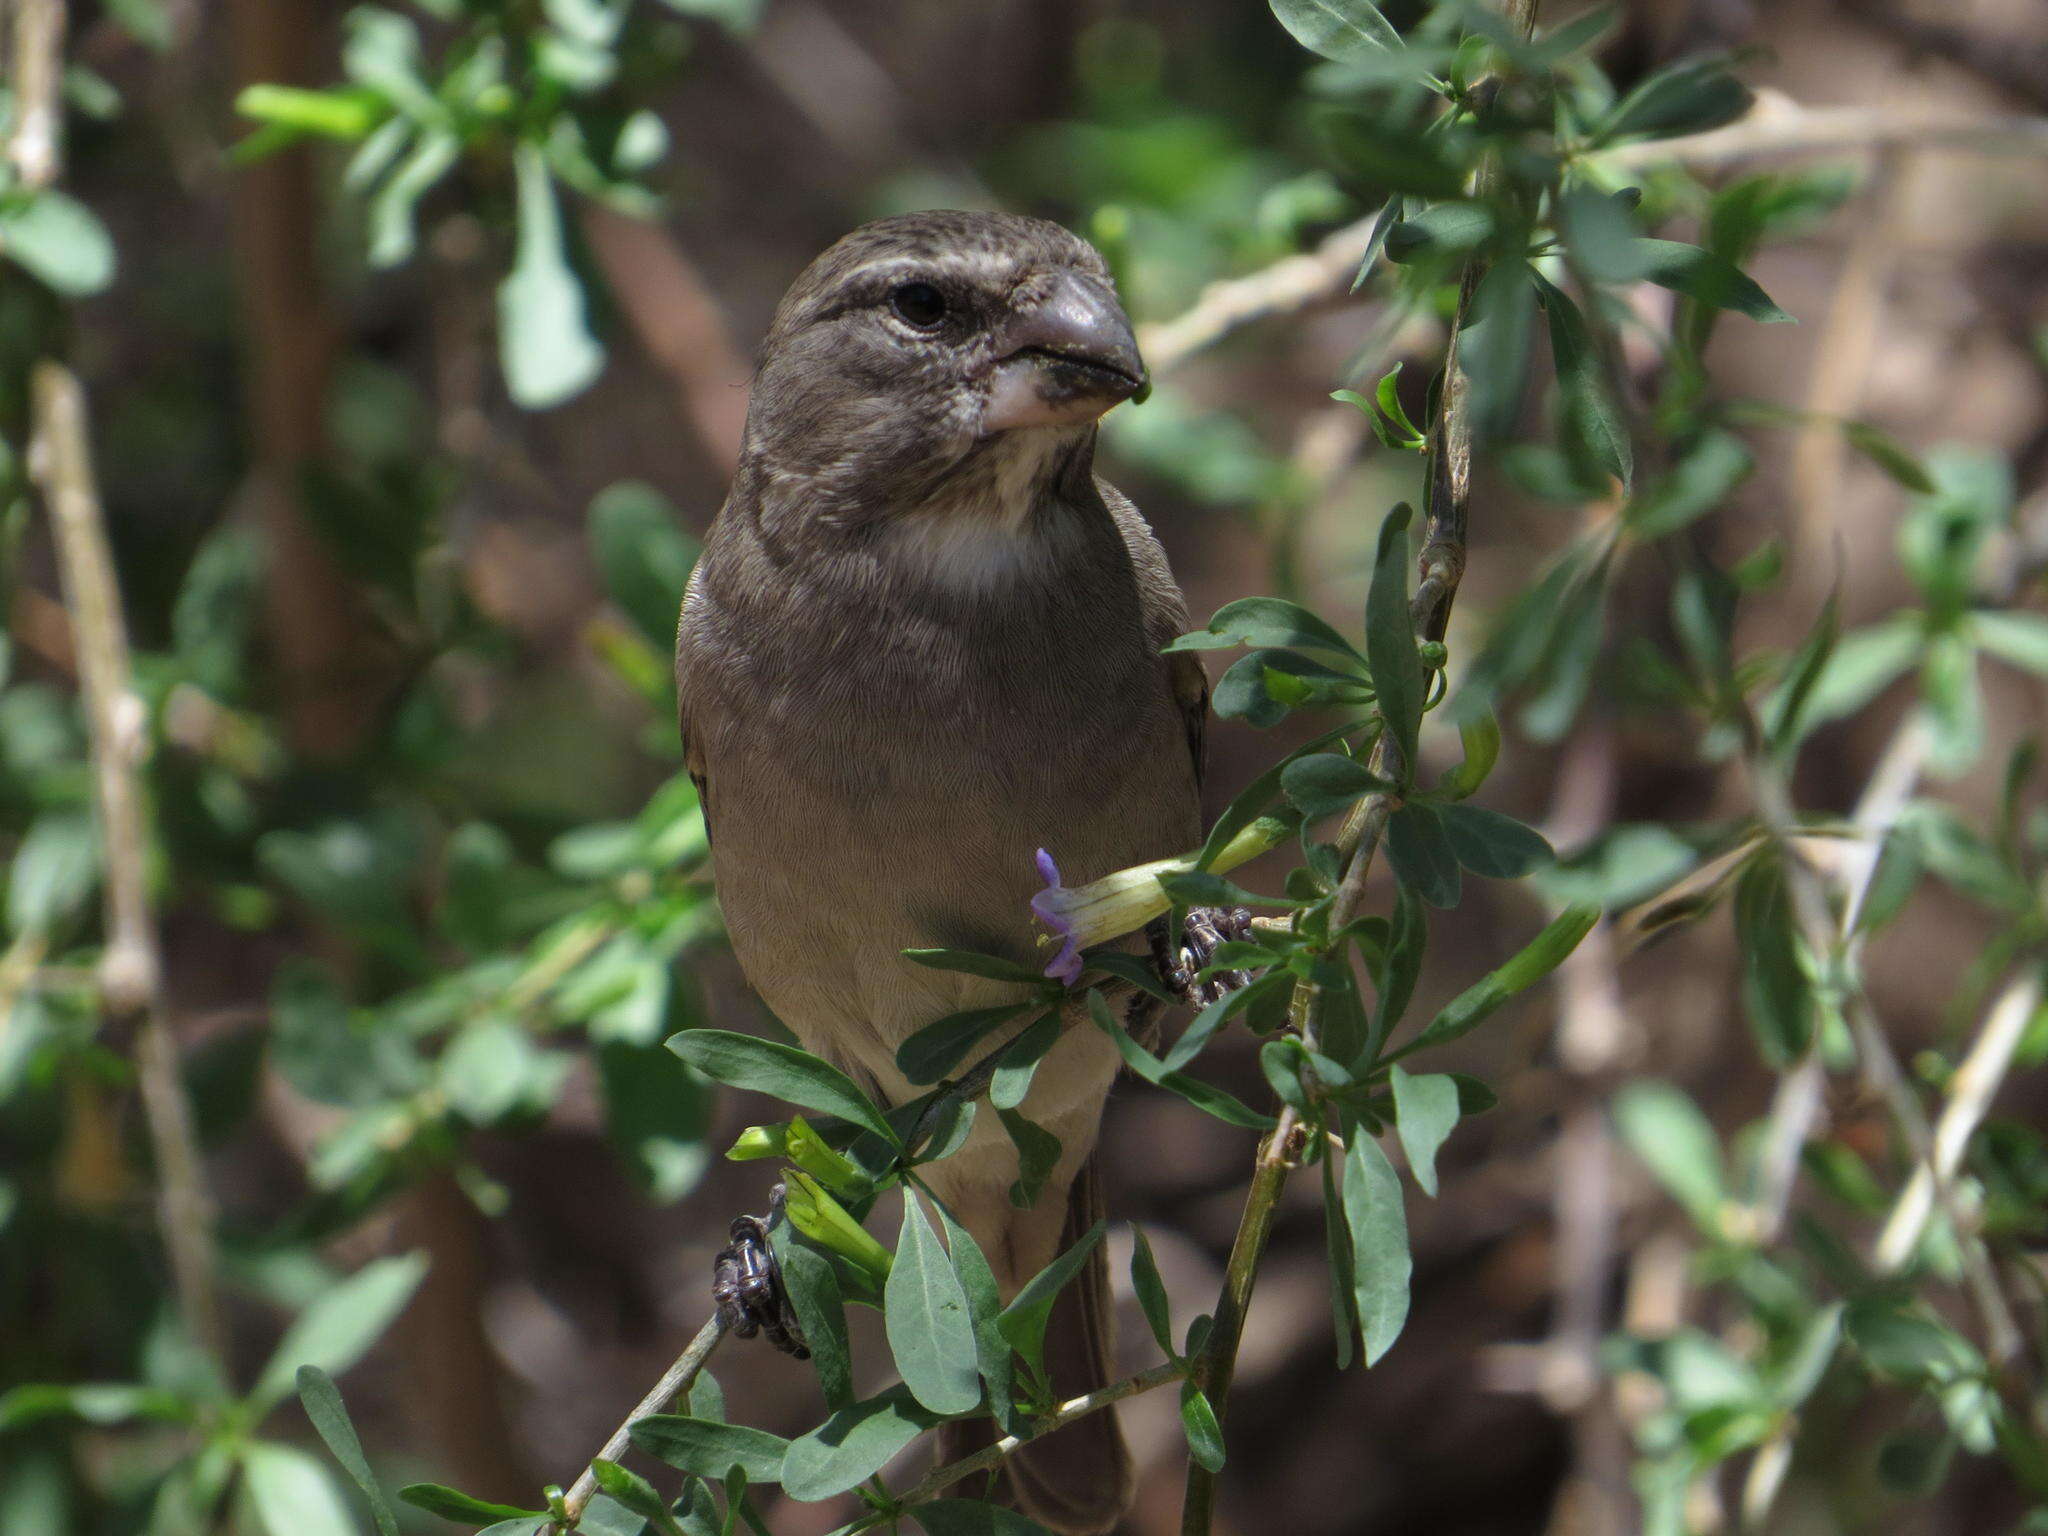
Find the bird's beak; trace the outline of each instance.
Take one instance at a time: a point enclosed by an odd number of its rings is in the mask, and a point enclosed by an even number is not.
[[[1145,386],[1146,378],[1130,323],[1113,294],[1098,280],[1069,268],[1051,270],[1049,289],[1039,301],[1027,304],[1003,325],[997,341],[998,358],[982,427],[983,436],[1024,427],[1074,425],[1092,421]]]

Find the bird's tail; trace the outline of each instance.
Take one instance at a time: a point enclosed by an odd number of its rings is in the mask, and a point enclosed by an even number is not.
[[[991,1493],[1060,1536],[1105,1536],[1114,1530],[1132,1499],[1132,1464],[1113,1409],[1103,1409],[1029,1443],[1008,1458],[1003,1476]],[[1046,1333],[1045,1358],[1055,1398],[1062,1401],[1097,1390],[1115,1379],[1113,1301],[1104,1244],[1098,1244],[1056,1303]],[[1102,1217],[1102,1200],[1093,1155],[1071,1187],[1059,1251],[1064,1252]],[[940,1429],[939,1458],[942,1465],[989,1445],[995,1428],[987,1418],[944,1425]]]

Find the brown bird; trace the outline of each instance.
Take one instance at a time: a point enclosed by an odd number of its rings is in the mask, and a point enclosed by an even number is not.
[[[1047,849],[1069,885],[1191,849],[1200,839],[1198,789],[1207,686],[1199,661],[1160,648],[1188,627],[1184,603],[1156,539],[1129,500],[1093,475],[1097,418],[1143,387],[1143,364],[1105,262],[1091,246],[1053,223],[1012,215],[925,211],[857,228],[814,261],[783,298],[761,354],[736,479],[691,581],[681,617],[677,663],[682,733],[711,828],[717,885],[734,949],[753,986],[808,1049],[831,1058],[889,1103],[917,1095],[893,1059],[906,1037],[947,1013],[1014,1000],[1015,985],[918,967],[901,950],[956,946],[1043,964],[1028,901],[1042,884],[1033,856]],[[1007,1298],[1095,1220],[1100,1202],[1092,1155],[1118,1056],[1101,1032],[1069,1029],[1040,1066],[1021,1112],[1059,1137],[1064,1152],[1034,1209],[1011,1206],[1019,1161],[996,1116],[983,1109],[963,1150],[923,1172],[982,1247]],[[1107,1412],[1028,1445],[1009,1462],[1009,1497],[1035,1520],[1073,1536],[1110,1531],[1130,1499],[1130,1459]],[[1108,1278],[1099,1247],[1054,1316],[1046,1354],[1062,1397],[1105,1385],[1112,1369]]]

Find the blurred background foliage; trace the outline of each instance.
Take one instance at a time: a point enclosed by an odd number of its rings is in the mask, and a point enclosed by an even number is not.
[[[717,1154],[775,1106],[719,1094],[661,1042],[695,1024],[769,1030],[721,946],[701,826],[675,741],[667,652],[680,591],[735,454],[751,344],[801,264],[860,218],[922,205],[1018,207],[1089,233],[1116,267],[1160,386],[1106,430],[1105,468],[1157,525],[1198,616],[1253,591],[1358,615],[1384,507],[1422,489],[1408,422],[1425,422],[1466,253],[1508,236],[1491,214],[1459,218],[1464,164],[1332,117],[1346,102],[1383,128],[1395,90],[1363,55],[1318,60],[1257,5],[694,0],[111,0],[69,6],[62,167],[40,162],[14,79],[0,214],[0,843],[6,857],[0,1045],[0,1533],[360,1529],[287,1395],[296,1361],[336,1372],[384,1482],[431,1478],[514,1503],[574,1473],[705,1316],[710,1257],[766,1176]],[[2044,1220],[2041,801],[2032,773],[2048,648],[2038,611],[2048,489],[2048,24],[2026,0],[1633,0],[1585,31],[1605,74],[1579,77],[1572,124],[1651,141],[1727,122],[1831,152],[1612,162],[1630,225],[1592,194],[1553,213],[1593,286],[1603,373],[1572,370],[1524,297],[1473,380],[1483,429],[1467,582],[1449,643],[1456,686],[1499,709],[1508,740],[1487,798],[1544,829],[1563,857],[1523,890],[1478,885],[1434,927],[1417,997],[1434,1010],[1567,901],[1614,912],[1552,984],[1456,1048],[1501,1096],[1443,1149],[1438,1201],[1410,1203],[1414,1302],[1406,1335],[1370,1373],[1334,1369],[1314,1180],[1283,1202],[1232,1399],[1224,1527],[1480,1533],[1730,1529],[1773,1458],[1772,1531],[2009,1531],[2041,1497],[2038,1423],[1998,1437],[1986,1394],[2040,1407]],[[79,635],[31,473],[31,361],[56,354],[80,376],[133,659],[152,841],[108,851],[96,830]],[[1111,1213],[1146,1223],[1182,1325],[1216,1293],[1254,1141],[1133,1084],[1111,1106]],[[217,1338],[197,1337],[153,1218],[161,1171],[139,1104],[152,1016],[173,1036],[217,1219]],[[1869,999],[1927,1117],[1988,1073],[1977,1048],[1997,1022],[1996,1113],[1955,1147],[1963,1206],[1874,1269],[1914,1161],[1848,1003]],[[1711,321],[1630,263],[1635,224],[1741,262],[1798,327]],[[100,897],[123,865],[154,902],[162,1005],[109,1002]],[[732,1419],[795,1434],[818,1416],[808,1369],[753,1348],[718,1366]],[[1164,1393],[1125,1408],[1144,1477],[1134,1530],[1176,1527],[1182,1432]],[[1211,731],[1213,813],[1271,762],[1275,742],[1233,720]],[[1387,193],[1436,203],[1388,237],[1372,283],[1345,297]],[[1270,1102],[1253,1042],[1222,1037],[1205,1068],[1245,1099]],[[1980,1320],[1982,1251],[2015,1307],[2018,1361]],[[1626,497],[1600,447],[1617,401],[1644,456]],[[1396,27],[1437,26],[1454,80],[1461,6],[1385,5]],[[1837,948],[1794,922],[1806,858],[1824,879]],[[1858,872],[1842,829],[1876,795],[1885,856]],[[823,1506],[768,1507],[777,1533],[828,1529]],[[1685,61],[1733,54],[1753,104]],[[10,69],[48,4],[12,0]],[[1518,386],[1536,355],[1563,390]]]

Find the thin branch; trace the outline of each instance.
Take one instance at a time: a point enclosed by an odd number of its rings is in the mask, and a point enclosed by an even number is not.
[[[620,1425],[570,1488],[564,1501],[569,1527],[572,1531],[598,1488],[593,1462],[600,1460],[616,1462],[630,1446],[630,1427],[641,1418],[663,1412],[672,1401],[688,1391],[727,1331],[716,1313],[703,1326],[682,1353]]]
[[[214,1286],[213,1204],[207,1190],[163,988],[163,966],[149,892],[147,863],[152,843],[142,781],[148,711],[133,688],[129,645],[91,458],[85,395],[74,373],[53,359],[36,362],[31,377],[31,470],[49,514],[89,726],[95,801],[104,859],[105,947],[97,970],[102,1001],[110,1022],[134,1026],[137,1073],[157,1173],[159,1222],[184,1322],[195,1342],[223,1359],[225,1337]],[[60,83],[66,18],[63,0],[16,0],[11,38],[16,125],[6,152],[23,184],[36,190],[53,184],[62,170]]]
[[[221,1359],[225,1338],[214,1288],[213,1203],[207,1190],[163,988],[161,953],[148,891],[150,836],[140,771],[146,748],[147,710],[132,687],[128,643],[90,459],[83,392],[74,374],[57,362],[44,359],[33,372],[34,468],[53,527],[61,576],[78,648],[80,679],[89,723],[97,815],[103,844],[106,943],[99,967],[100,992],[109,1020],[134,1024],[137,1073],[159,1182],[158,1218],[184,1320],[194,1340]]]
[[[1059,1403],[1047,1414],[1032,1419],[1026,1433],[1005,1436],[984,1449],[936,1469],[901,1494],[894,1497],[888,1510],[876,1511],[846,1529],[849,1536],[892,1520],[905,1510],[934,1498],[943,1490],[977,1473],[997,1466],[1023,1446],[1074,1421],[1114,1405],[1118,1402],[1184,1378],[1184,1369],[1178,1362],[1166,1362],[1082,1396]]]
[[[1933,1213],[1936,1184],[1951,1181],[1973,1136],[2009,1070],[2019,1044],[2043,997],[2040,972],[2030,967],[2007,987],[1987,1016],[1979,1034],[1949,1082],[1947,1099],[1933,1132],[1933,1160],[1918,1166],[1890,1213],[1874,1250],[1874,1266],[1883,1274],[1895,1273],[1914,1253]],[[2015,1332],[2006,1342],[2008,1355],[2019,1340]]]

